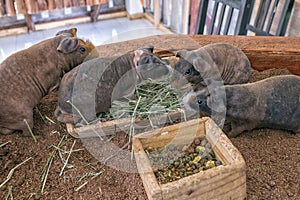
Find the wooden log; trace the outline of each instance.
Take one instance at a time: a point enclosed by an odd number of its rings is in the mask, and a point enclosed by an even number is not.
[[[161,11],[160,4],[160,0],[154,0],[154,25],[157,29],[158,28],[160,23],[161,17]]]
[[[47,0],[48,4],[48,10],[54,10],[56,8],[55,4],[55,0]]]
[[[5,15],[5,5],[4,0],[0,0],[0,17]]]
[[[186,0],[184,1],[183,12],[183,22],[182,33],[184,34],[188,34],[189,25],[189,21],[191,5],[191,0]]]
[[[5,0],[6,9],[7,13],[8,16],[12,16],[16,15],[16,11],[14,5],[14,0]]]
[[[63,7],[63,0],[53,0],[55,1],[56,9],[62,9]]]
[[[80,0],[72,0],[72,6],[74,7],[78,7],[80,2],[78,1]]]
[[[90,6],[94,5],[94,1],[92,0],[86,0],[86,5],[90,5]]]
[[[17,10],[18,14],[26,14],[27,13],[26,8],[26,6],[24,0],[16,0],[16,2]]]
[[[71,7],[72,7],[72,0],[63,0],[64,8]]]
[[[37,12],[37,5],[35,0],[25,0],[26,5],[27,9],[27,13],[30,14],[38,13]]]
[[[191,14],[190,25],[189,32],[190,34],[194,34],[195,32],[196,26],[198,15],[199,10],[200,2],[199,0],[192,0],[191,7]]]
[[[248,57],[253,68],[260,71],[275,68],[287,68],[292,74],[300,75],[300,37],[259,36],[232,36],[210,35],[188,35],[167,34],[163,35],[157,35],[139,39],[124,42],[101,46],[97,47],[101,56],[109,56],[114,54],[117,52],[120,54],[146,46],[151,44],[157,49],[165,52],[168,51],[172,54],[175,54],[177,50],[186,49],[192,50],[208,44],[216,43],[220,42],[232,44],[242,49]]]
[[[38,4],[39,11],[47,10],[47,5],[45,1],[46,0],[37,0]]]

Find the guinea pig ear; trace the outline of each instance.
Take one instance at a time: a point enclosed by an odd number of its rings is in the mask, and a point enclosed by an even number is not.
[[[193,58],[192,64],[195,68],[197,71],[204,72],[209,71],[211,67],[210,66],[206,61],[201,58],[195,58],[194,60]]]
[[[144,53],[143,50],[139,49],[134,51],[134,56],[133,61],[135,68],[137,68],[138,62],[139,61],[142,54]]]
[[[57,48],[57,52],[58,50],[59,52],[67,54],[72,52],[75,51],[78,45],[78,41],[79,41],[77,38],[70,37],[62,39],[60,43]]]
[[[72,29],[68,29],[60,31],[56,33],[56,36],[60,35],[64,35],[70,37],[77,37],[76,32],[77,34],[77,28],[70,28]]]
[[[153,53],[154,49],[154,46],[150,45],[149,45],[144,48],[142,49],[149,51],[151,53]]]
[[[74,38],[75,37],[77,36],[77,28],[73,28],[72,27],[71,32]]]
[[[187,50],[182,50],[178,51],[175,53],[176,57],[180,57],[185,58],[188,52]]]

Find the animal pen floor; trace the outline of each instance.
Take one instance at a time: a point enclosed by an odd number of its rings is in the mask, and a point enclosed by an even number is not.
[[[51,152],[55,151],[63,136],[67,134],[65,125],[58,122],[53,115],[57,102],[57,94],[53,92],[43,98],[34,111],[34,126],[33,131],[38,139],[35,143],[32,137],[23,137],[18,134],[0,136],[0,185],[10,176],[10,180],[0,188],[0,198],[17,199],[114,199],[118,200],[129,199],[137,199],[142,200],[147,198],[141,179],[137,173],[128,173],[109,167],[98,160],[87,150],[86,145],[97,145],[96,139],[79,140],[69,137],[63,140],[67,143],[60,146],[61,158],[57,152],[53,158],[45,184],[42,181],[43,170],[49,160],[51,161]],[[247,167],[247,193],[248,199],[300,199],[300,134],[295,134],[285,131],[266,129],[259,129],[249,132],[245,132],[236,138],[232,139],[233,144],[237,147],[245,159]],[[256,80],[279,74],[287,74],[285,70],[268,70],[260,73],[253,73],[252,80]],[[120,147],[127,143],[128,139],[121,131],[111,141]],[[89,27],[83,28],[76,26],[81,37],[84,30],[89,31]],[[62,160],[68,159],[68,163],[60,177],[64,164]],[[95,42],[92,36],[85,36],[98,45],[102,43]],[[12,44],[12,41],[0,40],[1,48],[4,41]],[[58,29],[49,31],[53,36]],[[8,176],[12,169],[13,175]],[[100,41],[100,36],[94,35]],[[17,47],[11,47],[15,52]],[[68,154],[72,147],[72,154]],[[138,37],[142,32],[138,31]],[[43,187],[43,194],[40,193]],[[10,36],[14,38],[19,36]],[[26,163],[21,163],[26,160]]]

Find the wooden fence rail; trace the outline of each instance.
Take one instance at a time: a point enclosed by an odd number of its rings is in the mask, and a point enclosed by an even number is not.
[[[91,21],[96,21],[99,14],[125,10],[125,0],[114,0],[115,4],[112,8],[109,4],[109,0],[0,0],[0,30],[23,27],[26,26],[28,31],[36,31],[35,25],[40,23],[49,22],[67,19],[72,19],[80,17],[89,16],[91,19]]]
[[[38,13],[42,11],[59,9],[73,7],[85,6],[90,5],[90,6],[105,3],[109,0],[0,0],[0,16],[13,16],[17,14],[34,14]]]

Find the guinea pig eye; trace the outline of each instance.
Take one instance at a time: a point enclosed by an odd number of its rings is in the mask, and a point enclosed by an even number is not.
[[[186,70],[184,74],[186,75],[190,75],[192,71],[190,70],[192,69],[187,69],[189,70]]]
[[[201,105],[203,104],[203,100],[199,99],[198,98],[197,102],[200,106]]]
[[[79,50],[81,53],[85,53],[86,52],[86,48],[82,47],[80,47]]]

